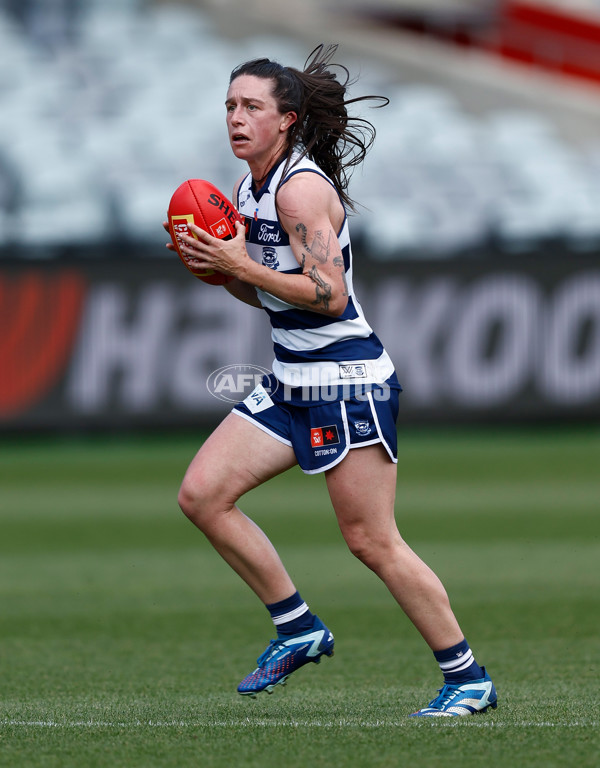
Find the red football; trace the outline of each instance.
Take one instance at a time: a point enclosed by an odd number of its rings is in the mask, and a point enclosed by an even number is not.
[[[180,257],[188,269],[197,277],[207,283],[215,285],[222,285],[231,281],[232,277],[211,269],[205,270],[198,270],[188,265],[180,250],[179,232],[194,236],[188,227],[188,223],[193,223],[213,236],[225,240],[236,235],[235,221],[243,221],[232,203],[210,182],[199,179],[191,179],[182,183],[175,191],[170,201],[168,212],[168,221],[171,238]]]

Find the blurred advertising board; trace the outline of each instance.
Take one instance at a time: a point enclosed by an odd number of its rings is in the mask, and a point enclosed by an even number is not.
[[[261,371],[270,370],[272,355],[266,315],[231,298],[223,289],[197,282],[173,256],[142,259],[3,260],[0,265],[0,431],[114,429],[211,426],[227,412],[236,396]],[[403,261],[365,266],[355,279],[366,315],[394,359],[403,388],[399,423],[440,423],[572,420],[588,421],[600,418],[600,264],[597,258],[546,259],[540,256],[506,260]]]

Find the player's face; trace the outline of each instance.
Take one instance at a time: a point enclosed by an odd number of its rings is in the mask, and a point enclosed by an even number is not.
[[[240,75],[229,86],[226,102],[227,125],[230,143],[235,156],[248,162],[251,167],[258,167],[271,164],[286,146],[288,129],[297,118],[294,112],[282,114],[272,93],[273,81],[251,75]]]

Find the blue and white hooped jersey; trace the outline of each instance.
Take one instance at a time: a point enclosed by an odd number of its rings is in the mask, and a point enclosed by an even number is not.
[[[337,236],[343,256],[349,303],[341,317],[333,317],[294,306],[258,289],[256,294],[270,318],[275,357],[272,370],[277,379],[288,389],[300,388],[314,392],[323,387],[328,389],[356,387],[362,388],[386,382],[394,373],[393,363],[365,318],[363,311],[354,293],[352,278],[352,257],[347,215]],[[302,270],[291,248],[288,235],[282,227],[277,214],[275,198],[286,162],[282,161],[272,170],[259,192],[253,193],[251,173],[244,178],[238,190],[237,208],[246,221],[246,245],[248,253],[253,260],[275,270],[290,274],[300,274]],[[309,172],[320,174],[328,183],[332,183],[313,161],[306,158],[298,160],[292,162],[282,183],[286,183],[294,174]]]

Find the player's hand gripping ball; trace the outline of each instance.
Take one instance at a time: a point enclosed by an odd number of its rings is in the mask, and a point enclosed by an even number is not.
[[[243,221],[231,202],[210,182],[199,179],[191,179],[182,183],[175,191],[170,201],[168,212],[168,226],[172,241],[182,261],[193,274],[204,282],[215,285],[222,285],[234,280],[232,276],[225,275],[213,269],[200,270],[187,263],[186,258],[180,251],[181,242],[178,237],[181,233],[195,237],[194,233],[189,229],[188,224],[193,223],[214,237],[225,240],[236,236],[235,221]]]

